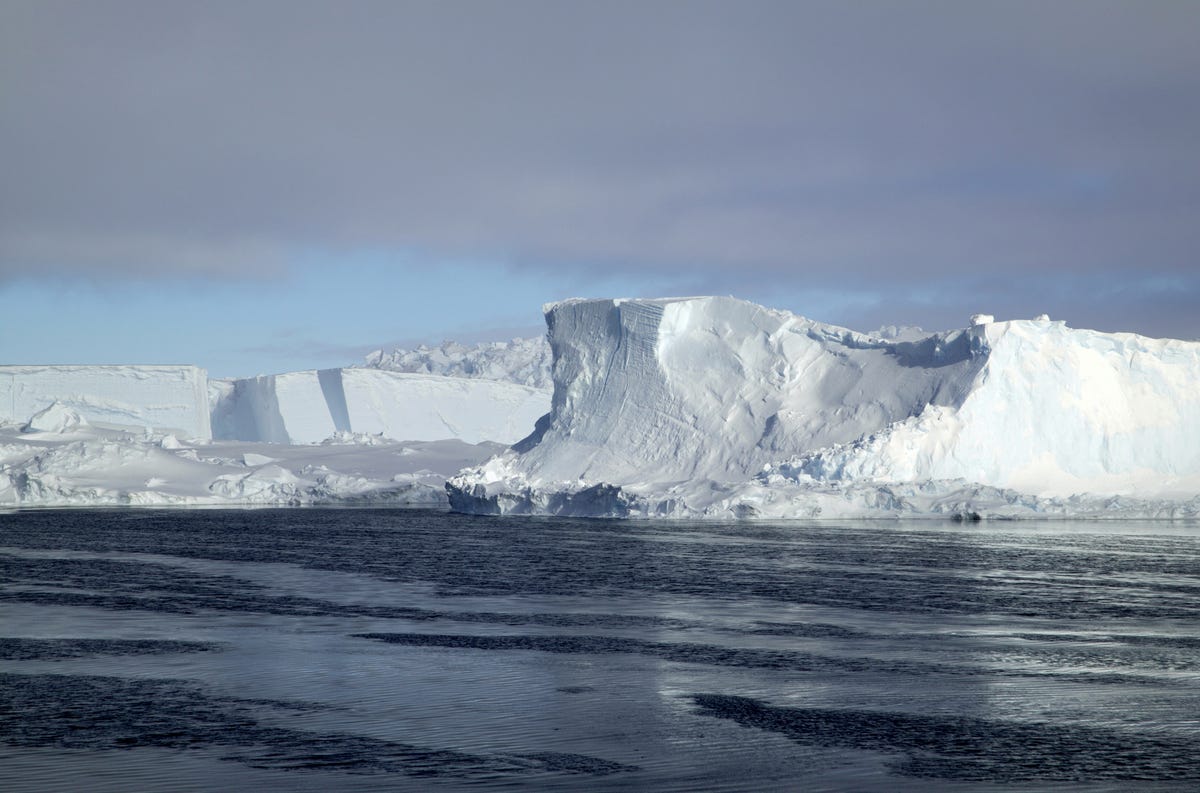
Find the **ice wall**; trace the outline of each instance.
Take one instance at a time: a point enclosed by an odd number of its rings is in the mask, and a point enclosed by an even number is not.
[[[214,381],[211,394],[213,436],[220,440],[237,440],[272,443],[316,443],[350,427],[336,424],[318,371],[310,370],[228,381]]]
[[[195,366],[139,365],[94,366],[90,365],[46,366],[0,366],[0,421],[22,422],[57,401],[73,409],[93,425],[144,428],[177,433],[190,438],[205,439],[211,438],[206,371]]]
[[[464,511],[593,514],[702,514],[723,510],[761,513],[764,503],[773,515],[814,514],[812,493],[870,485],[855,496],[873,509],[907,508],[884,486],[952,481],[1050,499],[1074,494],[1194,497],[1200,489],[1200,344],[1076,330],[1045,319],[996,323],[979,316],[970,328],[903,341],[866,335],[729,298],[689,298],[657,300],[574,300],[548,306],[546,314],[554,357],[554,407],[535,435],[515,449],[450,481],[451,503]]]
[[[806,450],[854,440],[864,432],[907,418],[928,403],[950,404],[960,400],[982,362],[971,354],[971,339],[963,333],[945,340],[936,349],[890,343],[730,298],[700,298],[675,300],[571,301],[554,305],[546,314],[555,356],[553,414],[545,436],[522,456],[524,469],[616,483],[651,474],[660,482],[706,477],[726,481],[751,476],[766,463]],[[914,357],[922,357],[937,370],[914,365]]]
[[[511,383],[453,378],[360,368],[305,371],[212,383],[213,429],[215,438],[276,443],[317,443],[339,432],[369,433],[399,440],[459,439],[471,444],[486,441],[513,443],[529,433],[538,418],[549,410],[550,392]]]

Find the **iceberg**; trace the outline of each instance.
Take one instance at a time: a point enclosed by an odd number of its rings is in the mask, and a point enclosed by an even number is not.
[[[668,299],[568,300],[545,307],[555,382],[551,410],[528,437],[486,463],[465,470],[446,483],[452,509],[470,513],[616,516],[809,518],[911,516],[1003,517],[1200,517],[1200,343],[1075,329],[1045,317],[997,322],[991,315],[975,314],[966,329],[917,336],[864,334],[724,296]]]
[[[311,370],[239,379],[209,379],[204,369],[193,366],[107,365],[45,365],[41,366],[0,366],[0,422],[22,422],[54,406],[54,417],[67,410],[83,423],[111,429],[133,429],[199,440],[211,439],[284,444],[316,444],[341,433],[381,435],[392,440],[426,441],[456,439],[472,444],[490,441],[508,444],[519,440],[549,407],[551,391],[514,382],[483,378],[471,379],[368,368]],[[35,421],[39,426],[53,420],[48,414]]]
[[[0,424],[0,508],[123,505],[152,506],[195,506],[359,504],[445,506],[444,479],[465,465],[481,462],[505,447],[497,443],[468,444],[458,440],[396,442],[376,436],[344,436],[334,445],[261,444],[232,441],[181,440],[175,436],[75,424],[71,410],[60,406],[45,410],[21,427],[13,423]],[[31,431],[25,427],[36,424],[42,428]]]
[[[189,438],[208,439],[211,435],[207,391],[207,372],[197,366],[145,365],[10,365],[0,367],[0,422],[23,421],[56,403],[77,414],[83,420],[96,426],[147,429],[160,432],[174,432]]]
[[[233,380],[214,380],[210,382],[211,422],[214,439],[287,444],[319,443],[342,434],[371,434],[395,440],[426,441],[456,439],[472,444],[488,441],[510,444],[524,436],[537,419],[550,409],[550,391],[514,383],[479,379],[468,379],[367,368],[348,368],[303,371]]]
[[[0,506],[165,505],[200,506],[228,505],[393,504],[446,505],[445,479],[465,466],[481,462],[523,436],[549,408],[551,392],[514,383],[367,369],[312,370],[236,380],[208,380],[197,367],[114,366],[0,367]]]

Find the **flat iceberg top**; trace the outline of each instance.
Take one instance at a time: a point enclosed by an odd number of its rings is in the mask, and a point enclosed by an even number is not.
[[[452,500],[461,510],[610,514],[614,498],[650,514],[768,514],[778,517],[809,515],[817,501],[830,513],[829,490],[857,493],[864,515],[935,509],[882,491],[890,487],[1016,494],[1034,504],[1076,496],[1188,500],[1200,494],[1200,343],[1072,329],[1047,317],[999,322],[978,313],[964,329],[898,338],[856,332],[726,296],[650,299],[569,300],[547,305],[548,336],[555,359],[553,409],[527,440],[495,459],[450,481]]]
[[[119,373],[124,372],[133,373],[142,372],[165,373],[176,373],[182,371],[205,373],[204,368],[191,364],[12,364],[8,365],[0,365],[0,373],[8,374],[42,372],[49,370],[64,372],[74,372],[94,370],[109,373]]]
[[[626,303],[657,305],[665,305],[670,303],[694,301],[705,301],[717,299],[739,300],[735,298],[729,298],[710,296],[678,296],[676,297],[644,298],[587,298],[575,297],[547,303],[543,305],[543,313],[549,313],[555,309],[560,307],[584,304],[611,305],[620,305]]]

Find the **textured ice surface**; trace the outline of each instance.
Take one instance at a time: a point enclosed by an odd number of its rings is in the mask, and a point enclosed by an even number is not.
[[[100,426],[146,428],[158,431],[176,432],[187,437],[204,439],[211,438],[207,395],[207,378],[204,370],[194,366],[115,365],[111,366],[80,365],[76,366],[0,366],[0,422],[27,421],[31,416],[57,402],[79,414],[86,421]]]
[[[573,300],[546,307],[554,364],[553,411],[525,443],[449,481],[451,503],[463,511],[606,515],[719,515],[788,517],[911,515],[1011,516],[1058,515],[1183,517],[1200,513],[1200,344],[1074,329],[1044,319],[1003,322],[977,316],[970,328],[902,340],[862,334],[729,298]]]
[[[365,362],[366,367],[393,371],[512,382],[536,388],[549,390],[552,386],[551,368],[552,354],[545,337],[536,337],[468,346],[447,340],[437,347],[421,346],[415,349],[377,350],[368,355]]]
[[[21,431],[27,433],[53,433],[60,434],[73,431],[88,426],[88,422],[76,411],[60,402],[56,401],[50,405],[34,414],[26,424],[22,426]]]
[[[457,440],[401,443],[373,436],[365,444],[348,435],[335,444],[299,445],[182,441],[172,435],[159,436],[79,425],[52,432],[22,432],[15,423],[0,426],[0,506],[185,505],[189,506],[342,504],[445,504],[444,478],[466,465],[479,463],[504,447],[493,443],[470,445]]]
[[[340,433],[376,434],[394,440],[424,440],[457,439],[470,443],[489,441],[512,443],[527,435],[537,419],[549,410],[550,392],[513,383],[406,373],[365,368],[302,371],[230,381],[212,381],[210,392],[214,438],[275,443],[319,443]]]
[[[203,371],[192,367],[0,367],[0,397],[9,415],[0,415],[0,505],[41,506],[132,504],[177,505],[375,503],[445,504],[445,478],[466,465],[479,463],[526,434],[549,408],[550,392],[516,384],[365,369],[305,371],[230,381],[205,381]],[[211,442],[209,404],[217,442]]]

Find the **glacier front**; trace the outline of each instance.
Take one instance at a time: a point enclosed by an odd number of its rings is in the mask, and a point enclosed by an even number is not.
[[[856,332],[731,298],[704,297],[648,300],[569,300],[546,307],[553,361],[553,408],[527,439],[485,463],[464,471],[446,484],[453,508],[467,512],[615,516],[860,517],[942,515],[965,517],[1080,516],[1103,517],[1194,517],[1200,515],[1200,343],[1068,328],[1047,318],[998,322],[980,313],[966,329],[901,340]]]
[[[144,429],[175,433],[192,438],[207,439],[211,436],[207,389],[207,375],[204,369],[189,365],[0,365],[0,423],[21,421],[57,403],[77,412],[82,419],[99,426]]]
[[[550,391],[508,382],[358,368],[301,371],[236,380],[207,380],[203,369],[185,366],[0,366],[0,508],[95,505],[177,505],[446,504],[444,479],[466,465],[479,463],[523,436],[550,407]]]
[[[341,433],[373,434],[396,440],[427,441],[457,439],[472,444],[490,441],[508,444],[520,439],[549,408],[550,391],[510,382],[400,372],[368,368],[341,368],[302,371],[240,379],[210,381],[211,424],[214,439],[290,444],[318,443]]]

